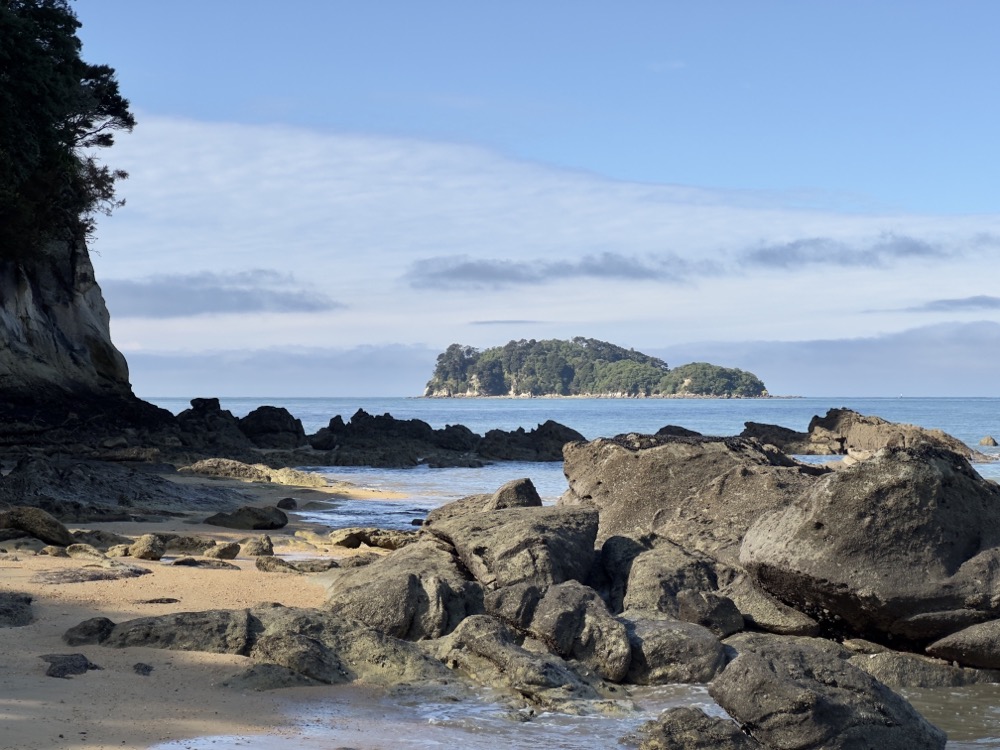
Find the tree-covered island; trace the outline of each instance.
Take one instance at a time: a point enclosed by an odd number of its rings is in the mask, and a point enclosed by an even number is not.
[[[661,359],[595,339],[577,337],[570,340],[521,340],[482,350],[454,343],[438,356],[434,373],[425,390],[425,397],[556,396],[623,397],[764,397],[768,395],[765,385],[756,375],[746,371],[699,362],[671,368]]]

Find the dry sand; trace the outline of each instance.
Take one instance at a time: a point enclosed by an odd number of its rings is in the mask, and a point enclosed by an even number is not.
[[[164,740],[207,735],[295,733],[284,711],[291,697],[311,701],[327,688],[299,688],[260,693],[221,687],[220,683],[251,664],[247,657],[141,648],[114,649],[97,646],[66,646],[61,637],[67,629],[90,617],[103,616],[117,622],[137,617],[218,608],[244,608],[267,602],[306,607],[322,606],[325,588],[311,576],[257,571],[253,560],[242,556],[233,561],[240,571],[175,567],[167,561],[133,561],[152,571],[149,575],[113,581],[47,584],[34,580],[39,573],[81,567],[86,561],[35,555],[32,551],[14,551],[10,542],[3,545],[9,553],[0,555],[0,590],[31,594],[35,621],[28,626],[0,629],[0,750],[47,750],[51,748],[146,748]],[[229,541],[263,533],[228,530],[193,522],[197,519],[179,519],[161,523],[91,523],[69,527],[103,529],[133,537],[150,532],[172,532]],[[386,498],[385,494],[337,487],[334,492],[188,477],[178,481],[231,483],[252,491],[260,505],[273,505],[280,497],[295,496],[301,503],[316,499],[335,499],[336,494]],[[313,547],[304,540],[317,540],[307,524],[292,521],[285,529],[269,533],[278,552],[341,556],[352,551]],[[46,664],[39,655],[81,653],[104,669],[64,679],[45,676]],[[154,668],[147,677],[136,673],[133,666],[142,662]],[[178,598],[179,603],[155,604],[143,603],[156,598]]]

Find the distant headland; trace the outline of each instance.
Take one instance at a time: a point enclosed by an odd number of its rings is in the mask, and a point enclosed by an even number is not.
[[[671,368],[661,359],[599,340],[576,337],[570,340],[519,340],[481,351],[471,346],[453,344],[437,357],[435,370],[425,389],[424,397],[588,397],[611,398],[765,398],[769,395],[763,382],[753,373],[701,362]]]

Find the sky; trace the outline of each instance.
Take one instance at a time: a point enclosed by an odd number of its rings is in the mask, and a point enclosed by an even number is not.
[[[139,124],[101,158],[131,175],[118,189],[127,205],[100,221],[90,249],[112,320],[112,337],[129,361],[133,389],[139,396],[420,396],[438,354],[453,342],[485,349],[515,339],[595,337],[663,358],[672,366],[700,360],[755,372],[777,396],[997,396],[1000,367],[1000,98],[994,95],[1000,72],[1000,4],[982,0],[948,3],[897,0],[790,2],[450,2],[291,0],[281,4],[251,0],[75,0],[85,60],[112,66]]]

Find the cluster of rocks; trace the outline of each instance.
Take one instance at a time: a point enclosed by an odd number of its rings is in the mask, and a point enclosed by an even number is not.
[[[883,447],[902,448],[925,444],[931,444],[959,454],[972,461],[988,461],[994,458],[973,449],[960,440],[940,430],[928,429],[913,425],[890,422],[876,416],[859,414],[850,409],[829,409],[826,415],[812,418],[805,433],[778,426],[747,421],[741,436],[756,439],[763,443],[770,444],[789,454],[806,455],[842,455],[864,460]],[[989,446],[991,438],[984,438],[980,445]]]
[[[749,437],[709,438],[669,429],[659,434],[570,442],[563,449],[568,490],[555,506],[544,506],[529,479],[510,483],[491,494],[471,496],[431,511],[418,531],[341,530],[329,542],[388,550],[320,572],[329,590],[326,607],[306,610],[277,605],[230,611],[189,612],[115,623],[99,617],[66,633],[68,645],[141,646],[232,653],[250,657],[254,664],[230,683],[258,688],[357,680],[378,685],[489,686],[516,706],[577,713],[628,710],[629,686],[704,682],[727,718],[688,709],[669,711],[636,735],[641,748],[835,748],[839,747],[944,748],[945,735],[923,719],[894,689],[1000,681],[1000,487],[979,477],[965,458],[936,437],[889,427],[864,444],[857,436],[839,447],[857,459],[838,468],[800,464],[773,445]],[[262,554],[259,569],[300,574],[324,570]],[[24,525],[17,513],[0,517],[0,526]],[[870,424],[841,414],[841,423]]]
[[[868,459],[839,470],[801,464],[774,448],[747,438],[664,436],[629,435],[566,445],[564,469],[570,488],[556,506],[543,506],[528,479],[510,483],[491,495],[474,495],[434,510],[409,542],[365,566],[328,571],[328,606],[318,611],[267,609],[185,615],[217,623],[195,629],[171,616],[108,625],[99,641],[107,646],[152,645],[243,653],[268,666],[279,685],[295,678],[326,682],[389,678],[363,665],[386,664],[419,681],[438,682],[449,674],[503,691],[514,702],[538,709],[572,711],[621,710],[630,685],[709,683],[710,693],[730,718],[712,717],[690,709],[669,712],[639,732],[643,748],[746,747],[852,747],[862,740],[890,748],[943,748],[946,739],[891,688],[1000,682],[1000,657],[994,645],[1000,632],[1000,487],[979,477],[964,458],[931,440],[881,447]]]
[[[131,410],[134,421],[95,422],[92,429],[71,419],[73,430],[60,425],[30,426],[16,420],[0,425],[0,451],[14,458],[29,452],[51,455],[56,451],[104,460],[188,465],[207,458],[230,459],[271,468],[313,465],[404,467],[419,465],[478,467],[495,460],[559,461],[563,444],[584,438],[578,432],[550,420],[532,430],[492,430],[482,437],[460,424],[437,429],[418,419],[396,419],[389,414],[374,416],[360,409],[346,422],[339,414],[315,434],[306,434],[300,420],[283,407],[261,406],[240,419],[222,408],[218,398],[195,398],[189,408],[176,416],[148,404]]]

